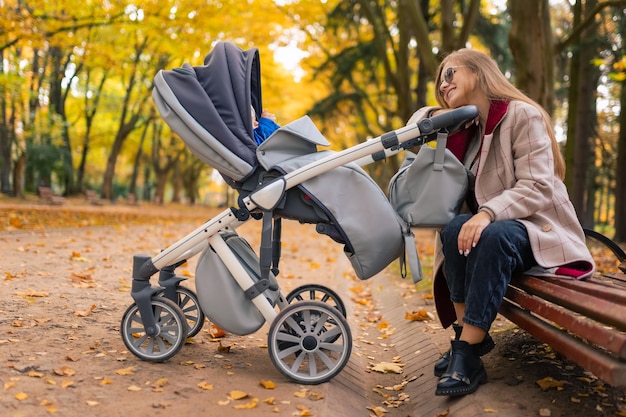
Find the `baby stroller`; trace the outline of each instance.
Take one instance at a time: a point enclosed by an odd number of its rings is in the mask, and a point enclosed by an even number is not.
[[[457,125],[476,116],[476,108],[464,108],[392,132],[340,152],[318,151],[316,147],[330,145],[307,116],[283,126],[258,147],[253,140],[251,108],[259,115],[262,111],[259,54],[256,48],[244,51],[230,42],[221,42],[207,56],[203,66],[193,67],[187,64],[175,69],[160,71],[154,78],[153,98],[161,115],[197,157],[217,170],[231,187],[239,192],[237,207],[228,208],[155,256],[135,255],[133,259],[132,304],[123,314],[120,331],[125,345],[136,356],[146,361],[160,362],[172,358],[183,346],[186,338],[199,332],[206,317],[225,331],[238,335],[252,334],[268,321],[268,351],[273,364],[283,375],[300,384],[317,384],[329,381],[341,371],[351,357],[352,341],[344,304],[333,290],[320,285],[305,285],[282,296],[278,283],[282,218],[316,225],[316,231],[342,244],[358,278],[368,280],[395,260],[404,256],[406,232],[383,192],[360,166],[433,139],[439,129]],[[235,230],[249,220],[262,221],[261,243],[257,253]],[[197,254],[196,292],[179,285],[185,279],[175,274],[175,269]],[[158,287],[151,285],[150,278],[159,271]]]

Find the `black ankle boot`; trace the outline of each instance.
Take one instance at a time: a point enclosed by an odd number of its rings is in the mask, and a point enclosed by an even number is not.
[[[441,355],[439,359],[436,362],[434,368],[434,374],[436,377],[440,377],[444,374],[448,367],[450,359],[451,350],[449,349]],[[459,340],[462,330],[462,326],[456,324],[452,324],[453,329],[455,333],[454,340]]]
[[[434,375],[437,377],[441,377],[446,371],[448,367],[450,361],[451,349],[442,354],[435,364],[434,369]],[[490,335],[487,333],[484,338],[482,342],[476,345],[477,347],[479,356],[483,356],[491,351],[495,347],[495,343]],[[455,335],[454,340],[459,340],[462,330],[462,326],[456,324],[452,324]]]
[[[435,394],[441,396],[457,396],[466,395],[474,392],[478,389],[479,385],[487,381],[487,375],[478,352],[478,345],[471,345],[464,341],[451,341],[451,357],[448,369],[442,376],[437,386]]]

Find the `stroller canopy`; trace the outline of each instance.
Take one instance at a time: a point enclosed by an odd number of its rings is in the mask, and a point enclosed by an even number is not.
[[[241,181],[257,166],[256,145],[254,141],[251,114],[252,107],[258,116],[262,109],[259,53],[257,47],[245,51],[230,42],[218,42],[206,57],[203,66],[193,66],[186,64],[179,68],[159,71],[155,78],[153,97],[161,114],[171,127],[200,159],[217,169],[228,180]]]

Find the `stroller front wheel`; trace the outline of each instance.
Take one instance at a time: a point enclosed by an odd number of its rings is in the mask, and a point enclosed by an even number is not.
[[[347,321],[337,309],[319,301],[302,301],[290,305],[280,311],[271,324],[268,336],[268,350],[274,366],[284,375],[298,383],[307,384],[319,384],[329,381],[343,369],[349,360],[352,348],[352,339],[350,329]]]
[[[180,350],[186,341],[189,327],[184,313],[176,303],[162,296],[156,295],[151,298],[152,313],[159,330],[156,335],[148,335],[144,327],[138,306],[134,303],[127,309],[122,318],[120,330],[124,344],[133,354],[143,360],[154,362],[162,362],[174,357]]]

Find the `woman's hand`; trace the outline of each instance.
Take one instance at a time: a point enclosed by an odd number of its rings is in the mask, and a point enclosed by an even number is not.
[[[472,248],[476,246],[484,229],[491,223],[491,216],[486,211],[480,211],[469,219],[462,227],[458,236],[458,245],[459,253],[462,255],[468,256]]]

